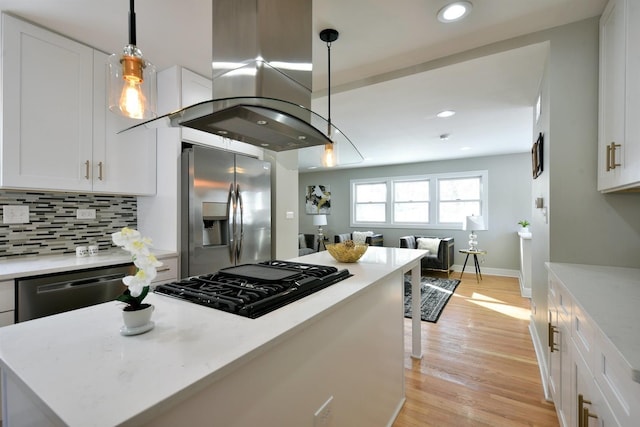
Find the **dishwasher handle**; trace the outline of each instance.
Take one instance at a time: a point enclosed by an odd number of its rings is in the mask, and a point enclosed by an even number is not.
[[[83,287],[95,286],[98,285],[103,286],[115,281],[121,282],[121,281],[126,275],[122,273],[118,273],[114,274],[111,274],[78,279],[69,281],[63,281],[55,283],[51,283],[37,286],[37,294],[52,292],[66,291],[72,289],[77,289]]]

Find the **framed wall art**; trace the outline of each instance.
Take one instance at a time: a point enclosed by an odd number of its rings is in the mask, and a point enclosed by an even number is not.
[[[543,172],[543,134],[539,133],[538,139],[534,143],[531,150],[532,156],[532,174],[534,180]]]
[[[306,194],[306,214],[331,214],[331,196],[330,187],[327,185],[311,185],[307,187]]]

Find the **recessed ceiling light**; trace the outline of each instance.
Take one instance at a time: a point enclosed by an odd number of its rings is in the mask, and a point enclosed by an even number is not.
[[[444,133],[439,136],[439,137],[441,141],[447,141],[449,139],[450,135],[449,133]]]
[[[470,13],[472,8],[472,4],[468,1],[458,1],[449,4],[440,9],[438,13],[437,17],[440,22],[447,23],[456,21],[460,20]]]
[[[452,110],[444,110],[440,112],[435,115],[439,118],[445,118],[450,117],[456,114],[456,112]]]

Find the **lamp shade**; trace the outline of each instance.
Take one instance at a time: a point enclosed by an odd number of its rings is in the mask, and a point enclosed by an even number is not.
[[[487,230],[482,216],[467,216],[465,221],[463,224],[463,230],[472,230],[470,231]]]
[[[313,218],[313,225],[318,226],[328,225],[327,224],[327,220],[326,215],[322,214],[318,214],[320,215],[315,215]]]

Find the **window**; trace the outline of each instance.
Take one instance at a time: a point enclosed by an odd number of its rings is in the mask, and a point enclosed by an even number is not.
[[[355,184],[354,188],[355,192],[355,200],[354,207],[355,213],[351,216],[359,223],[382,223],[386,222],[386,202],[387,182],[372,182],[368,183]]]
[[[464,178],[442,179],[438,180],[439,190],[439,222],[444,223],[462,223],[466,216],[472,215],[476,216],[480,215],[481,200],[481,177]]]
[[[367,226],[374,225],[390,228],[426,228],[459,229],[467,215],[481,215],[488,219],[487,193],[488,171],[483,171],[468,172],[359,180],[351,180],[351,226]]]
[[[393,181],[394,192],[393,203],[393,220],[397,223],[423,223],[427,224],[429,221],[429,180],[417,180],[413,181]]]

